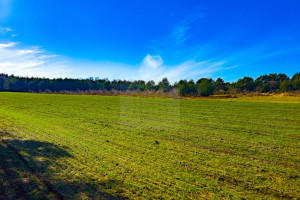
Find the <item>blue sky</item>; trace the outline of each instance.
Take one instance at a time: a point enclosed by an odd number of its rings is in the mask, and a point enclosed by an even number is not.
[[[229,0],[223,1],[179,0],[175,1],[165,0],[138,1],[94,0],[53,0],[49,1],[31,0],[0,0],[0,72],[23,76],[87,78],[92,76],[101,78],[134,80],[138,79],[159,81],[165,76],[172,82],[182,79],[192,79],[196,80],[202,77],[216,78],[220,77],[227,81],[233,81],[245,76],[257,77],[264,74],[275,73],[286,73],[289,77],[300,70],[300,0],[258,0]]]

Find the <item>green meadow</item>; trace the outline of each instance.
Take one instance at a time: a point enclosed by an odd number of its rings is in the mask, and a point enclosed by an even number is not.
[[[130,97],[120,96],[41,94],[17,93],[4,93],[0,94],[0,199],[300,199],[300,104],[282,102],[263,102],[231,100],[210,100]]]

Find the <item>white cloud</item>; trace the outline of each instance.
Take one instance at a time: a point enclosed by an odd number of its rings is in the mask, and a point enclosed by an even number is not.
[[[226,61],[213,61],[209,60],[203,61],[198,62],[194,60],[189,60],[184,62],[177,65],[163,65],[163,61],[158,65],[154,65],[157,67],[151,67],[145,64],[146,57],[147,59],[153,58],[148,54],[144,59],[142,64],[139,70],[139,76],[134,79],[140,79],[148,81],[149,80],[159,81],[166,77],[172,82],[178,81],[182,79],[197,79],[203,77],[211,77],[217,72],[228,69],[233,67],[228,65]],[[156,57],[161,59],[160,55]],[[232,66],[235,67],[237,66]]]
[[[42,55],[38,58],[42,59],[49,58],[53,58],[59,56],[57,55]]]
[[[11,42],[9,43],[0,43],[0,73],[14,74],[21,76],[37,76],[39,77],[43,76],[48,77],[60,77],[61,73],[65,73],[67,70],[66,66],[61,65],[62,61],[53,59],[52,60],[53,56],[44,50],[40,48],[35,46],[27,47],[20,47],[19,43]]]
[[[14,42],[9,42],[11,43],[0,43],[0,50],[8,47],[12,47],[18,44]]]
[[[21,43],[11,42],[6,43],[0,43],[0,73],[11,74],[18,76],[38,77],[57,78],[61,77],[76,78],[87,78],[92,76],[101,78],[118,79],[134,80],[137,78],[138,70],[138,66],[127,65],[122,63],[116,63],[112,62],[83,60],[71,58],[59,55],[52,54],[37,46],[22,47]],[[145,63],[150,68],[155,65],[159,66],[159,58],[155,56],[153,57],[149,57]]]
[[[167,70],[164,71],[166,72],[162,74],[157,78],[160,80],[164,77],[168,78],[170,82],[173,82],[178,81],[182,79],[198,79],[202,77],[212,77],[215,73],[225,69],[226,62],[224,61],[220,61],[216,62],[210,61],[210,60],[197,62],[193,60],[190,60],[176,66],[173,66]]]
[[[8,32],[13,31],[11,28],[7,27],[0,27],[0,33],[3,32]]]
[[[147,67],[149,67],[155,69],[162,65],[163,64],[163,60],[162,60],[161,56],[157,55],[152,56],[150,54],[146,55],[146,56],[143,61],[143,65]]]
[[[166,76],[172,83],[181,79],[197,79],[201,77],[212,77],[217,72],[231,68],[226,61],[219,61],[217,62],[209,60],[201,61],[189,60],[176,65],[166,65],[160,55],[153,55],[147,54],[139,65],[128,65],[123,63],[119,63],[100,61],[93,61],[70,58],[52,54],[41,48],[36,46],[22,47],[20,43],[10,42],[8,43],[0,43],[0,73],[13,74],[19,76],[28,76],[54,78],[62,77],[77,78],[86,78],[91,76],[103,78],[116,79],[135,80],[139,79],[147,81],[149,80],[160,81]]]

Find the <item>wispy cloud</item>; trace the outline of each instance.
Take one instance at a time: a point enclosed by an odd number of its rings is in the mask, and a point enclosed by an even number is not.
[[[182,79],[197,79],[201,77],[213,77],[215,73],[224,70],[236,67],[238,66],[234,66],[230,65],[225,61],[215,61],[209,60],[201,61],[189,60],[182,63],[175,65],[164,65],[162,64],[154,68],[144,65],[144,61],[139,70],[139,79],[148,80],[160,81],[162,78],[166,77],[172,82],[178,81]],[[145,60],[149,54],[143,59]],[[163,61],[160,62],[163,63]]]
[[[26,47],[20,47],[19,43],[11,42],[9,43],[0,43],[0,72],[2,73],[13,74],[23,76],[55,77],[59,77],[60,73],[66,72],[65,67],[58,65],[59,61],[54,59],[49,59],[55,56],[48,53],[48,52],[36,46]]]
[[[191,28],[187,25],[189,24],[183,24],[185,25],[180,25],[175,27],[174,31],[172,32],[171,37],[173,40],[173,44],[177,45],[178,46],[184,43],[187,39],[186,32],[187,34],[187,31]]]
[[[57,78],[61,77],[76,78],[87,78],[93,76],[102,78],[117,79],[136,80],[138,72],[138,67],[121,63],[117,63],[106,61],[101,61],[79,60],[81,59],[67,57],[50,53],[41,47],[35,46],[24,47],[21,43],[13,42],[9,42],[7,43],[0,43],[0,73],[13,74],[19,76]],[[143,65],[147,65],[150,67],[154,67],[159,66],[160,57],[150,55],[145,60]]]
[[[253,60],[253,61],[257,61],[268,58],[277,57],[283,55],[290,54],[288,53],[298,52],[300,51],[300,47],[295,47],[297,48],[292,48],[281,50],[279,50],[275,51],[277,50],[267,53],[266,52],[263,56],[262,54],[256,56]]]
[[[197,8],[197,9],[193,11],[192,10],[190,14],[183,17],[182,16],[180,20],[171,19],[175,21],[174,24],[169,27],[170,29],[169,34],[165,35],[160,38],[158,38],[151,40],[151,44],[148,45],[149,49],[156,54],[171,54],[175,52],[180,52],[184,47],[185,49],[185,43],[191,38],[191,34],[190,34],[193,30],[194,28],[199,26],[199,20],[205,17],[205,14],[202,12]],[[176,17],[175,13],[172,17],[172,18],[176,18]]]
[[[22,47],[20,43],[12,42],[7,43],[0,43],[0,73],[14,74],[21,76],[29,76],[55,78],[61,77],[80,78],[86,78],[92,76],[103,78],[109,78],[110,80],[117,79],[135,80],[140,79],[147,81],[148,80],[153,80],[157,82],[166,77],[172,82],[178,81],[181,79],[193,79],[195,80],[201,77],[212,77],[215,73],[232,67],[225,61],[216,61],[210,60],[198,61],[191,59],[176,65],[166,65],[160,55],[153,55],[147,54],[138,65],[129,65],[122,63],[115,63],[113,62],[81,60],[52,54],[37,46]]]
[[[291,46],[283,48],[283,47],[277,48],[280,46],[279,45],[271,41],[264,41],[264,42],[257,44],[251,45],[251,46],[239,49],[232,53],[227,55],[224,59],[228,60],[241,66],[247,66],[256,64],[256,63],[272,59],[277,59],[282,56],[287,56],[294,53],[300,53],[300,47],[296,46],[296,45],[291,47]],[[280,38],[274,38],[272,39],[281,41]]]
[[[18,34],[16,34],[12,28],[8,27],[6,27],[0,26],[0,37],[7,38],[13,38],[18,36]]]
[[[190,60],[183,63],[173,67],[172,69],[167,71],[158,78],[161,79],[164,77],[168,77],[172,82],[178,81],[182,79],[195,79],[195,80],[201,77],[213,77],[214,73],[218,72],[225,69],[226,65],[226,62],[224,61],[213,62],[208,60],[206,61],[197,62],[193,60]]]
[[[199,12],[194,12],[196,13],[191,13],[191,14],[187,16],[176,24],[173,28],[173,30],[170,36],[171,40],[172,41],[170,41],[173,45],[178,46],[182,45],[187,40],[189,36],[187,34],[193,25],[193,23],[204,17],[204,14]]]
[[[0,34],[2,32],[3,33],[10,32],[11,31],[15,31],[8,27],[0,27]]]

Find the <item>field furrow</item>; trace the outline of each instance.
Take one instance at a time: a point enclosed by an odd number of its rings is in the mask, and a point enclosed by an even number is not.
[[[25,161],[15,158],[21,164],[14,169],[18,175],[17,183],[21,184],[24,189],[24,194],[45,196],[50,199],[57,198],[56,192],[67,199],[209,199],[295,199],[300,198],[300,172],[300,104],[259,102],[207,100],[194,100],[108,96],[66,95],[0,93],[0,137],[15,149]],[[7,190],[11,180],[2,164],[0,170],[0,198],[8,196],[13,199],[22,189]],[[3,163],[11,163],[10,158],[1,153]],[[49,190],[47,183],[36,174],[39,174],[52,185]],[[2,148],[6,151],[10,151],[3,143]],[[31,182],[23,187],[24,181]]]

